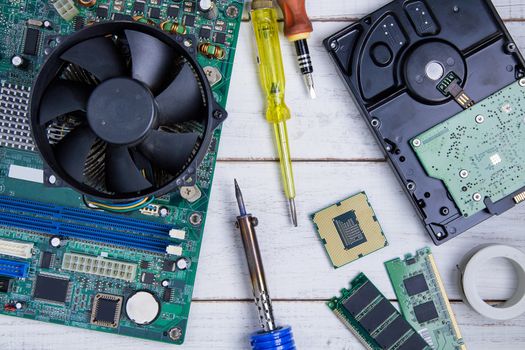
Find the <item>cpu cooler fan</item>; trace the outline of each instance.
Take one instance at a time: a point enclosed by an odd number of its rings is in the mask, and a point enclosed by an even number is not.
[[[226,113],[213,98],[211,89],[205,75],[196,60],[196,41],[191,37],[170,35],[150,26],[128,22],[113,22],[93,25],[70,36],[54,48],[41,68],[32,90],[31,103],[31,126],[35,142],[50,171],[65,183],[84,194],[110,200],[127,200],[166,193],[178,186],[191,184],[195,181],[197,168],[206,154],[215,129],[226,117]]]

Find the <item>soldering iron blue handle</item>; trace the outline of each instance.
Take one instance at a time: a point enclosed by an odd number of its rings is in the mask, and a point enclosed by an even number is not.
[[[251,338],[251,342],[252,350],[296,350],[295,343],[293,337],[292,331],[290,325],[285,327],[281,327],[276,330],[269,332],[259,332],[252,334]]]

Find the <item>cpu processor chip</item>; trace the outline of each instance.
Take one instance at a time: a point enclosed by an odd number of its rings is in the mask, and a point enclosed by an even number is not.
[[[388,243],[380,225],[377,220],[374,212],[368,201],[366,194],[362,192],[341,202],[324,209],[312,215],[312,219],[320,237],[335,268],[340,267],[386,246]]]

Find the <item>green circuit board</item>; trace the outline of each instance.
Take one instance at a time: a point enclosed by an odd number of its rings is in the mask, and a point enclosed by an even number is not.
[[[411,145],[429,176],[443,181],[462,214],[467,217],[487,208],[484,200],[489,199],[494,203],[518,191],[525,186],[525,122],[524,118],[525,110],[522,106],[522,102],[525,97],[525,83],[515,82],[482,101],[411,140]],[[514,202],[521,203],[523,195],[515,195]]]
[[[216,19],[209,19],[200,13],[196,1],[156,0],[98,0],[89,8],[76,0],[71,2],[78,12],[70,21],[63,19],[49,0],[5,0],[0,5],[0,313],[20,317],[182,345],[184,340],[220,137],[220,127],[215,131],[208,152],[198,169],[196,185],[157,198],[145,208],[124,214],[108,213],[88,208],[80,194],[67,187],[49,187],[44,184],[45,167],[34,147],[28,121],[28,107],[32,83],[50,48],[61,43],[64,37],[83,28],[103,21],[122,20],[147,22],[156,26],[166,20],[179,24],[201,44],[206,43],[220,47],[226,53],[220,59],[197,53],[197,59],[207,75],[217,102],[225,108],[243,9],[243,0],[215,0],[218,11]],[[139,322],[134,314],[137,302],[159,309],[153,321]],[[11,63],[14,56],[21,56],[25,62],[24,67],[16,67]]]
[[[462,350],[466,349],[454,315],[430,249],[425,248],[418,251],[413,255],[407,254],[404,260],[398,258],[385,262],[385,265],[399,303],[401,311],[406,320],[418,331],[432,348],[436,350]]]
[[[352,280],[348,289],[342,289],[340,297],[333,297],[327,302],[328,306],[361,342],[366,349],[375,350],[431,350],[429,346],[410,324],[403,317],[388,300],[362,272]]]

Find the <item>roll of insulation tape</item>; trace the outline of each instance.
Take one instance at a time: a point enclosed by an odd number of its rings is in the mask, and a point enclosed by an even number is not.
[[[463,294],[463,300],[480,314],[488,318],[496,320],[507,320],[515,318],[525,313],[525,254],[520,250],[510,246],[496,245],[483,245],[475,248],[466,255],[459,266],[460,272],[460,289]],[[517,287],[516,291],[512,297],[506,301],[498,305],[493,306],[486,303],[481,297],[478,290],[476,282],[479,275],[483,273],[483,269],[486,269],[488,261],[497,258],[504,258],[509,260],[513,264],[517,277]]]

